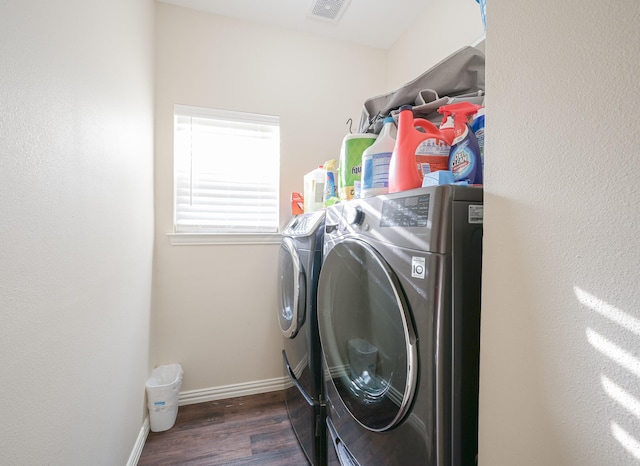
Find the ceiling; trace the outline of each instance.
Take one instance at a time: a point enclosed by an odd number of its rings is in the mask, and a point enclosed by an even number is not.
[[[327,4],[340,0],[158,0],[163,2],[193,9],[253,22],[286,28],[383,49],[388,49],[395,41],[428,6],[428,0],[351,0],[346,2],[337,21],[332,21],[309,16],[317,1],[321,1]]]

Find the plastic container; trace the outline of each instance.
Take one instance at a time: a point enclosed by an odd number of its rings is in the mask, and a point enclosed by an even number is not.
[[[485,112],[484,107],[481,107],[474,116],[473,120],[471,124],[471,128],[475,135],[478,145],[480,152],[481,165],[482,169],[482,173],[484,173],[484,151],[485,129]]]
[[[295,216],[296,215],[301,215],[304,211],[304,204],[303,195],[294,191],[291,195],[291,214]]]
[[[440,128],[440,132],[447,143],[451,146],[455,137],[454,120],[450,113],[446,112],[444,115]]]
[[[332,159],[325,162],[323,166],[326,172],[326,179],[324,192],[323,199],[323,204],[325,208],[331,206],[339,200],[338,196],[337,181],[337,167],[338,163],[336,159]]]
[[[448,169],[450,147],[443,138],[439,130],[432,122],[419,118],[414,120],[412,106],[401,106],[398,121],[398,132],[389,167],[389,192],[392,193],[421,187],[424,173]],[[419,131],[417,127],[422,128],[424,132]]]
[[[480,107],[477,105],[467,102],[461,102],[459,103],[446,105],[439,108],[440,113],[450,112],[454,118],[455,137],[451,148],[449,160],[449,169],[453,174],[455,182],[464,181],[468,181],[469,184],[482,184],[483,180],[482,173],[482,163],[477,140],[475,135],[468,123],[470,116],[475,114]]]
[[[382,129],[375,142],[363,152],[362,159],[361,190],[361,197],[364,198],[388,193],[389,189],[389,166],[396,140],[397,131],[393,117],[387,117],[384,120]]]
[[[486,31],[486,0],[476,0],[476,1],[480,6],[480,12],[484,30]]]
[[[362,133],[345,135],[342,143],[338,171],[338,194],[341,201],[349,200],[359,197],[360,193],[362,162],[362,153],[376,141],[376,134]]]
[[[304,175],[304,212],[306,213],[321,210],[324,208],[323,200],[326,178],[326,170],[321,167],[319,167]]]
[[[146,389],[150,419],[150,430],[154,432],[162,432],[170,429],[175,423],[178,410],[178,397],[182,383],[183,373],[182,367],[178,364],[171,364],[169,365],[162,365],[155,368],[146,383]]]

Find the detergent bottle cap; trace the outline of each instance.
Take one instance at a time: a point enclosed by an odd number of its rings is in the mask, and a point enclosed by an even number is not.
[[[381,140],[386,137],[390,137],[394,140],[396,139],[397,131],[397,124],[392,116],[386,116],[383,121],[383,125],[379,135],[378,136],[378,140]]]

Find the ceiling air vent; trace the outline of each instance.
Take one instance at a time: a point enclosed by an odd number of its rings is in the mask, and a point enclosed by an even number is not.
[[[315,19],[325,20],[326,21],[337,22],[344,11],[350,0],[313,0],[308,17]]]

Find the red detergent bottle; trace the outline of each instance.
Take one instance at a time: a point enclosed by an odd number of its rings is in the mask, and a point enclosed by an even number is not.
[[[408,105],[399,108],[397,137],[390,161],[388,186],[391,193],[422,187],[422,181],[425,173],[441,170],[447,170],[450,148],[435,125],[427,120],[419,118],[414,119],[412,107]]]

